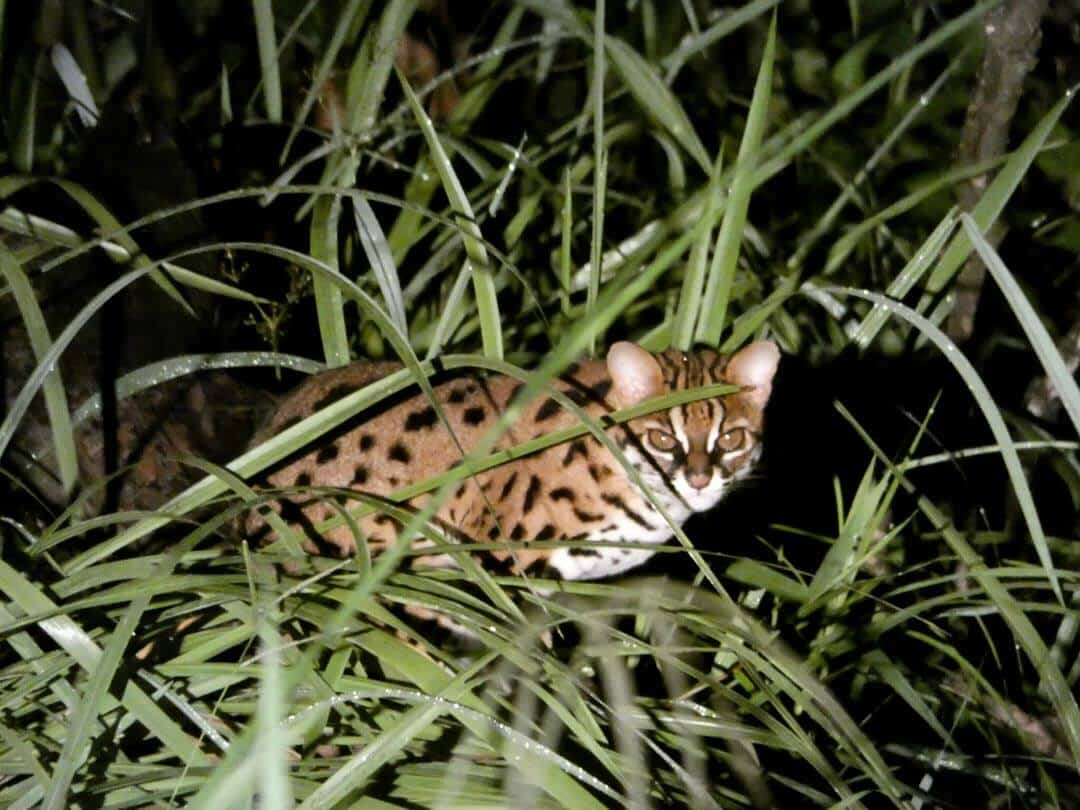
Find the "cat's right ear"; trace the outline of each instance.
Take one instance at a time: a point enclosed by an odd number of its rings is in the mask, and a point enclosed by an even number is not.
[[[727,375],[730,381],[745,388],[743,395],[749,397],[759,408],[764,408],[771,394],[772,384],[780,359],[780,351],[774,342],[768,340],[752,342],[730,357],[727,368]]]
[[[606,362],[613,386],[613,393],[619,407],[630,407],[652,397],[662,395],[665,389],[663,374],[658,362],[652,354],[632,342],[622,341],[614,344],[608,351]]]

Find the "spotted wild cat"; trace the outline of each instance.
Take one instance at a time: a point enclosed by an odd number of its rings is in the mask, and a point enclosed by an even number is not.
[[[739,392],[682,405],[609,428],[609,432],[672,519],[679,524],[716,504],[734,482],[747,475],[760,454],[764,412],[780,356],[774,343],[760,340],[727,357],[709,349],[685,353],[673,349],[655,355],[629,342],[615,343],[605,359],[578,363],[556,386],[594,417],[676,390],[720,382],[742,386]],[[611,453],[589,435],[478,474],[468,480],[438,509],[434,521],[454,539],[501,546],[477,556],[491,569],[511,573],[538,570],[567,579],[592,579],[621,573],[646,561],[674,532],[636,487]],[[271,487],[318,486],[350,489],[379,497],[446,471],[461,460],[459,448],[424,394],[416,394],[319,441],[313,449],[273,470],[265,479]],[[518,380],[499,375],[460,377],[435,386],[435,395],[461,447],[468,451],[483,436],[520,387]],[[358,363],[311,377],[283,400],[256,441],[275,434],[335,400],[398,368],[392,364]],[[348,526],[341,525],[317,537],[312,526],[337,514],[325,499],[313,498],[273,506],[305,532],[308,552],[354,553],[356,540]],[[530,404],[497,445],[503,449],[578,422],[551,398],[542,397]],[[371,514],[358,522],[372,554],[394,542],[399,525],[387,515]],[[253,512],[245,523],[249,536],[268,531],[263,519]],[[645,548],[588,547],[583,541],[619,541]],[[426,564],[453,565],[450,556],[434,554],[418,558]],[[563,547],[533,548],[529,541],[574,541]],[[422,494],[408,503],[418,509],[430,496]]]

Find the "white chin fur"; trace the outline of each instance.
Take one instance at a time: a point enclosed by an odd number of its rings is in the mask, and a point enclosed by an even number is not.
[[[726,490],[725,482],[718,475],[714,474],[708,485],[700,490],[691,486],[684,480],[678,480],[675,485],[679,494],[695,513],[709,510],[721,500]]]

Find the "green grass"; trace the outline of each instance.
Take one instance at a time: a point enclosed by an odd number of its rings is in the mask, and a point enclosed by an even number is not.
[[[124,53],[136,60],[146,140],[101,137],[75,123],[32,24],[9,13],[0,31],[8,76],[0,259],[6,316],[27,333],[32,369],[7,401],[0,433],[4,472],[0,582],[0,805],[7,807],[601,807],[1074,807],[1080,798],[1077,633],[1080,391],[1056,342],[1069,330],[1080,229],[1075,210],[1076,110],[1048,55],[1032,75],[1004,156],[974,168],[954,165],[955,140],[975,78],[985,4],[838,3],[832,12],[798,2],[755,0],[715,16],[696,3],[516,2],[444,20],[427,5],[403,0],[239,4],[234,12],[191,5],[144,28],[104,5],[71,0],[69,48],[88,77],[107,133],[122,110]],[[775,397],[771,457],[753,496],[679,529],[656,564],[614,581],[559,583],[490,574],[427,520],[466,476],[587,432],[608,442],[603,425],[580,412],[577,428],[496,451],[515,414],[575,360],[627,336],[654,348],[708,343],[729,351],[756,337],[775,339],[785,352]],[[210,306],[215,344],[119,368],[118,400],[212,368],[311,372],[359,357],[397,357],[404,367],[225,463],[181,457],[202,479],[154,510],[92,512],[106,482],[87,480],[78,457],[107,396],[75,397],[63,358],[78,357],[87,326],[133,296],[166,300],[172,328]],[[457,469],[378,501],[349,492],[311,490],[341,507],[326,529],[381,509],[460,560],[458,571],[412,571],[409,543],[342,561],[307,556],[284,523],[275,546],[256,550],[230,540],[233,519],[275,495],[251,488],[255,474],[405,388],[428,395],[437,368],[509,374],[524,382],[518,401]],[[974,251],[990,269],[975,337],[959,347],[942,330],[957,273]],[[404,31],[434,44],[441,69],[430,83],[394,67]],[[469,644],[406,624],[394,609],[410,603],[437,610],[472,632]],[[1024,411],[1022,391],[1032,377],[1045,374],[1059,391],[1062,415],[1040,422]],[[33,421],[59,495],[40,494],[20,448]],[[970,214],[953,208],[956,185],[989,169],[996,172]],[[332,78],[340,95],[339,128],[312,128]],[[679,393],[613,418],[716,394],[716,388]],[[805,456],[798,434],[826,430],[829,451]],[[170,161],[179,161],[202,193],[175,188]],[[160,171],[123,175],[147,148]],[[454,83],[452,109],[431,104],[436,88]],[[398,504],[424,491],[434,498],[415,515]],[[996,222],[1011,229],[997,249],[984,236]],[[169,228],[195,221],[198,234],[171,240]],[[902,383],[890,388],[871,372],[883,366]],[[174,639],[178,621],[199,622]],[[87,166],[112,166],[105,181]]]

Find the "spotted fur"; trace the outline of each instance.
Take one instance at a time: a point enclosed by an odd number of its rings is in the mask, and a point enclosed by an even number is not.
[[[596,418],[665,393],[716,383],[741,385],[739,393],[698,401],[642,417],[607,431],[675,524],[714,506],[736,481],[746,476],[760,454],[764,411],[779,358],[775,344],[758,341],[729,357],[710,350],[651,354],[630,342],[613,345],[606,360],[578,363],[555,387]],[[621,573],[645,562],[674,531],[632,481],[613,454],[590,435],[472,476],[438,509],[434,522],[453,539],[473,543],[495,542],[504,546],[476,555],[494,571],[516,573],[541,569],[566,579],[592,579]],[[443,424],[431,403],[420,393],[368,417],[270,472],[266,484],[280,488],[315,486],[346,488],[378,497],[450,470],[481,439],[520,389],[520,383],[506,376],[458,378],[434,387],[435,397],[449,424]],[[257,440],[270,436],[352,391],[398,368],[394,365],[362,363],[311,377],[282,402]],[[336,513],[328,503],[313,498],[274,504],[283,515],[306,532],[309,553],[355,554],[358,539],[345,524],[316,537],[313,527]],[[548,395],[524,407],[521,417],[497,444],[503,449],[577,423],[576,418]],[[400,524],[375,513],[358,521],[362,539],[375,554],[394,541]],[[270,531],[260,516],[252,512],[244,523],[249,536]],[[429,565],[453,565],[448,555],[433,554],[416,558]],[[640,548],[581,545],[596,541],[638,544]],[[574,540],[563,546],[537,548],[533,542]],[[408,501],[407,507],[421,508],[430,496],[425,494]]]

